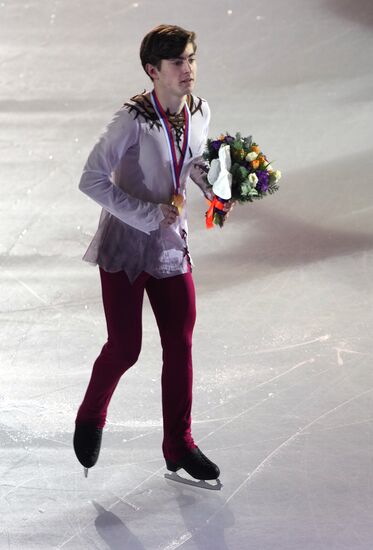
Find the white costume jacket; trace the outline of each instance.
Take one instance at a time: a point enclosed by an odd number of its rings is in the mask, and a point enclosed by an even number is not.
[[[192,263],[188,249],[187,231],[186,185],[189,175],[208,199],[212,197],[206,174],[208,167],[202,156],[207,138],[210,115],[208,102],[191,94],[187,99],[191,115],[191,126],[190,141],[180,179],[180,190],[185,200],[182,212],[173,225],[164,228],[159,225],[164,218],[160,205],[169,203],[174,191],[170,160],[164,132],[147,92],[134,97],[116,112],[92,150],[85,165],[79,186],[82,191],[102,206],[98,229],[85,254],[83,259],[110,272],[124,270],[132,283],[143,270],[159,279],[188,272],[188,262]],[[184,120],[182,115],[169,116],[178,156],[182,145]]]

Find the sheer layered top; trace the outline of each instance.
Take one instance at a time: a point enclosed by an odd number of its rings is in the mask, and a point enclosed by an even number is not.
[[[205,197],[211,199],[211,192],[206,175],[208,167],[202,156],[207,138],[210,115],[208,103],[203,99],[193,95],[187,97],[191,118],[190,140],[180,178],[180,191],[184,199],[184,208],[173,225],[165,227],[159,225],[164,218],[160,205],[168,203],[175,192],[171,169],[171,161],[164,132],[147,91],[132,98],[115,113],[95,144],[85,164],[79,185],[80,190],[101,205],[102,209],[97,231],[82,259],[111,272],[124,270],[132,284],[143,270],[157,278],[168,277],[187,272],[192,262],[188,248],[187,203],[187,183],[189,176],[198,185]],[[177,115],[167,113],[176,147],[178,159],[180,155],[184,128],[183,112]]]

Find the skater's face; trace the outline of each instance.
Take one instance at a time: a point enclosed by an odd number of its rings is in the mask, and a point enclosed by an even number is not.
[[[155,89],[167,94],[179,97],[182,97],[192,92],[195,83],[197,70],[196,59],[193,44],[189,42],[184,51],[179,57],[172,59],[162,59],[161,64],[159,69],[149,64],[147,65],[148,73],[153,79]]]

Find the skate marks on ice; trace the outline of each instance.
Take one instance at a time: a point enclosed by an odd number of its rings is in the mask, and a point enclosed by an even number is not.
[[[314,339],[278,347],[260,349],[233,355],[232,358],[239,358],[254,355],[276,353],[280,351],[286,351],[305,346],[316,344],[324,344],[329,341],[329,346],[328,351],[333,354],[336,353],[336,363],[339,368],[345,364],[341,354],[367,355],[365,352],[347,348],[348,344],[344,341],[336,342],[337,345],[332,345],[332,336],[328,333]],[[308,365],[315,365],[320,355],[315,352],[313,356],[299,362],[276,375],[254,385],[247,392],[252,393],[262,388],[280,380],[297,370]],[[229,405],[228,402],[223,402],[203,410],[194,416],[194,423],[201,423],[204,422],[198,419]],[[217,427],[215,431],[209,433],[207,437],[214,434],[226,425],[235,420],[249,411],[245,409],[232,416],[210,419],[210,422],[226,420],[226,423]],[[331,370],[333,365],[318,373],[321,375]],[[270,393],[267,397],[273,397],[274,393]],[[275,392],[279,395],[283,390]]]
[[[288,350],[320,342],[324,342],[330,339],[331,336],[328,334],[326,334],[312,340],[305,341],[292,344],[286,346],[267,348],[259,350],[254,351],[254,354],[270,353],[279,351]],[[243,354],[234,357],[239,357],[247,355],[248,353]]]
[[[228,425],[236,421],[249,412],[251,412],[273,398],[273,393],[269,393],[267,396],[255,403],[249,407],[245,408],[232,416],[229,416],[224,422],[201,438],[197,439],[199,444],[214,435],[219,431],[223,429]],[[313,357],[311,358],[300,362],[288,369],[284,372],[249,389],[247,393],[251,393],[258,389],[275,381],[293,371],[305,365],[313,364],[316,361]],[[221,407],[227,405],[225,404],[220,404],[204,411],[204,414],[208,413]],[[278,395],[287,390],[286,386],[283,390],[278,391]]]
[[[347,354],[354,354],[365,355],[363,352],[347,349],[344,347],[342,348],[338,347],[333,347],[337,354],[337,362],[338,366],[342,366],[344,365],[344,361],[342,357],[342,353]],[[342,345],[344,346],[344,344],[340,344]]]
[[[266,456],[254,470],[248,474],[244,481],[231,494],[226,500],[225,505],[248,483],[252,480],[252,478],[262,471],[265,466],[269,465],[272,459],[282,450],[291,444],[299,437],[307,434],[307,430],[312,426],[329,415],[346,406],[352,402],[372,392],[373,392],[373,388],[368,389],[330,409],[313,420],[305,426],[298,430]]]
[[[181,476],[175,472],[170,473],[165,473],[164,475],[165,479],[179,483],[192,486],[197,488],[201,488],[215,491],[219,491],[222,489],[223,485],[219,479],[215,480],[215,482],[210,482],[203,480],[194,480],[187,478]]]
[[[224,511],[224,510],[240,491],[263,471],[265,467],[268,467],[276,456],[294,442],[298,438],[307,434],[307,430],[312,426],[329,415],[335,412],[366,395],[373,392],[373,387],[356,395],[323,413],[302,428],[297,430],[289,437],[274,449],[254,468],[228,497],[224,500],[223,504],[206,519],[203,524],[195,528],[191,531],[184,532],[178,539],[173,541],[163,548],[163,550],[175,550],[183,545],[198,534],[215,520],[216,516]]]

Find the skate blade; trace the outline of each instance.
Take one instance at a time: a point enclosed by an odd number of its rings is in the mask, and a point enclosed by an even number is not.
[[[86,479],[88,476],[88,468],[85,468],[84,466],[84,475]]]
[[[222,489],[223,485],[219,479],[209,481],[188,479],[181,476],[174,472],[172,473],[165,473],[164,476],[168,480],[200,488],[217,491]]]

